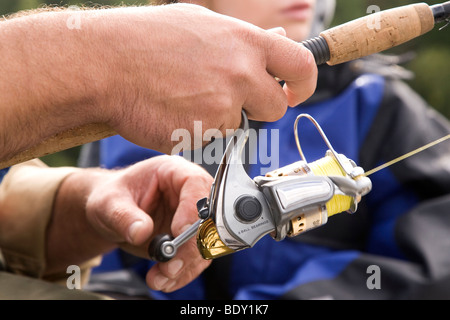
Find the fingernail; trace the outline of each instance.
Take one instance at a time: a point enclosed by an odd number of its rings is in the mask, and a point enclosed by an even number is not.
[[[155,289],[158,290],[164,289],[163,288],[168,281],[169,279],[166,277],[159,274],[155,276],[154,281]]]
[[[171,281],[168,283],[167,284],[163,290],[165,292],[170,292],[172,288],[176,285],[177,282],[175,281]]]
[[[176,276],[180,271],[184,264],[183,260],[179,259],[174,260],[169,262],[167,267],[168,273],[172,276]]]
[[[139,230],[143,224],[143,222],[139,220],[131,224],[131,225],[128,230],[128,242],[132,244],[134,243],[135,239],[136,236],[139,231]]]

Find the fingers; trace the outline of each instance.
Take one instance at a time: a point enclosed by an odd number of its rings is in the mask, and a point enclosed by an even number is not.
[[[164,170],[165,178],[161,179],[160,190],[164,192],[175,189],[177,195],[177,202],[172,221],[171,229],[174,236],[178,236],[186,230],[199,219],[196,202],[201,199],[208,196],[209,194],[213,179],[205,170],[196,165],[191,163],[180,157],[171,157],[170,160],[177,170],[173,171],[168,168]],[[150,269],[146,277],[148,285],[155,290],[172,291],[176,290],[186,285],[199,276],[210,263],[202,258],[197,247],[195,236],[178,249],[176,256],[171,261],[164,263],[158,263]]]
[[[175,236],[179,235],[188,227],[199,219],[197,207],[197,201],[209,196],[210,190],[214,179],[205,171],[202,169],[195,174],[187,178],[184,183],[179,195],[179,201],[173,219],[171,227],[172,231]]]
[[[267,69],[269,73],[287,82],[284,89],[288,102],[289,106],[293,107],[306,100],[313,94],[316,88],[317,80],[317,66],[314,57],[311,52],[302,45],[284,37],[272,33],[268,47],[269,49],[267,56]]]
[[[152,233],[154,226],[153,222],[149,215],[138,207],[135,200],[125,194],[112,193],[105,196],[106,191],[94,194],[87,200],[87,216],[92,226],[102,235],[110,241],[118,243],[126,242],[134,246],[140,246],[147,240]]]
[[[155,290],[159,290],[167,292],[171,292],[180,289],[195,279],[209,266],[211,262],[203,259],[200,255],[196,243],[196,239],[193,238],[179,248],[177,254],[171,261],[154,265],[147,274],[146,281],[149,287]]]
[[[248,118],[252,120],[269,122],[276,121],[282,118],[286,112],[288,105],[287,95],[283,90],[281,85],[275,80],[273,76],[263,70],[259,75],[259,77],[255,77],[252,92],[249,94],[243,107],[247,114]]]
[[[284,31],[282,28],[275,28],[266,33],[266,41],[263,46],[265,49],[265,69],[258,65],[254,69],[255,77],[253,77],[247,97],[243,107],[246,111],[249,118],[253,120],[264,121],[275,121],[283,117],[288,106],[294,107],[305,101],[314,93],[317,83],[317,66],[314,58],[311,52],[302,45],[295,42],[287,38],[283,35]],[[285,83],[283,88],[276,79],[284,80]]]

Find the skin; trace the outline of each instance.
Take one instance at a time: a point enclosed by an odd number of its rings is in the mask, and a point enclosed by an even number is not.
[[[139,145],[170,154],[173,144],[171,134],[175,129],[184,128],[193,131],[193,120],[202,120],[204,130],[219,128],[222,132],[239,127],[243,107],[251,120],[272,121],[282,118],[288,105],[294,106],[312,96],[316,85],[317,71],[312,54],[306,49],[276,32],[265,31],[250,24],[190,4],[177,4],[160,7],[124,8],[78,11],[43,12],[0,22],[0,54],[2,61],[0,68],[0,129],[0,160],[10,157],[50,136],[74,127],[92,123],[106,123],[127,139]],[[78,19],[80,28],[72,29],[66,26],[74,19]],[[281,89],[274,77],[287,81],[285,87]]]
[[[307,38],[310,33],[313,19],[315,0],[306,1],[288,0],[284,1],[278,0],[194,0],[185,2],[192,3],[206,7],[222,14],[226,14],[253,23],[262,28],[277,28],[271,31],[288,37],[296,41],[301,41]],[[170,292],[180,287],[178,281],[170,276],[170,270],[183,270],[183,263],[190,260],[178,259],[166,264],[159,264],[147,274],[147,282],[151,288],[161,288],[157,283],[162,283],[163,290]],[[299,3],[307,3],[312,9],[307,12],[305,19],[292,19],[292,17],[284,15],[282,11],[288,7]],[[198,249],[194,248],[192,254],[197,257]],[[191,270],[180,271],[185,274],[189,274]],[[193,280],[197,276],[193,276],[188,278]],[[286,59],[286,63],[290,62]]]
[[[196,201],[208,196],[213,178],[202,168],[178,156],[160,156],[139,163],[125,169],[115,171],[99,169],[80,170],[66,178],[59,189],[54,208],[52,219],[48,228],[47,253],[47,266],[46,271],[48,275],[65,271],[68,265],[78,265],[85,261],[118,247],[138,256],[148,258],[147,249],[150,242],[156,234],[167,233],[177,236],[198,219]],[[211,263],[201,258],[194,237],[181,247],[174,259],[170,262],[157,264],[147,273],[147,284],[155,290],[172,291],[185,286],[201,273]]]
[[[88,123],[106,123],[124,137],[139,145],[167,153],[172,149],[171,133],[178,128],[192,128],[192,122],[201,118],[203,130],[218,128],[224,133],[228,129],[239,127],[243,107],[251,120],[272,121],[282,118],[288,105],[294,106],[310,97],[315,90],[317,75],[314,59],[310,52],[286,37],[285,29],[267,31],[242,21],[218,14],[198,6],[179,4],[154,8],[128,8],[75,12],[45,12],[0,22],[0,53],[2,60],[0,67],[0,161],[59,132]],[[196,201],[209,195],[212,178],[197,166],[173,157],[158,157],[119,171],[109,171],[98,169],[82,170],[67,177],[58,191],[47,236],[47,275],[63,271],[68,265],[77,264],[119,246],[139,256],[147,257],[146,248],[154,235],[167,232],[176,236],[197,219]],[[200,274],[210,263],[200,258],[195,241],[191,240],[181,248],[172,262],[156,264],[147,274],[147,285],[156,290],[173,291],[187,284]],[[68,29],[67,20],[79,14],[81,29]],[[285,80],[286,84],[282,89],[277,79]]]

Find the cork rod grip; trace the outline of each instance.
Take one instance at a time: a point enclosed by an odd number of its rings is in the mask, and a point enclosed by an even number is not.
[[[435,22],[433,12],[427,3],[418,3],[375,13],[370,15],[327,30],[320,34],[327,42],[330,52],[329,65],[334,65],[353,60],[392,48],[413,39],[430,31],[434,28]]]
[[[91,142],[100,140],[112,136],[116,134],[110,127],[104,124],[91,124],[75,128],[69,130],[55,135],[45,140],[39,144],[18,154],[11,158],[0,162],[0,169],[9,167],[32,159],[41,157],[78,146]]]

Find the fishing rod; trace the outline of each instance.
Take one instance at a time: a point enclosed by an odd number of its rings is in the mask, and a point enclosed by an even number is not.
[[[317,37],[302,42],[302,44],[312,52],[318,65],[326,63],[330,65],[336,65],[390,49],[405,43],[420,36],[425,34],[434,29],[435,25],[445,22],[450,23],[450,1],[444,3],[431,6],[425,3],[421,3],[404,6],[378,12],[349,22],[324,31]]]

